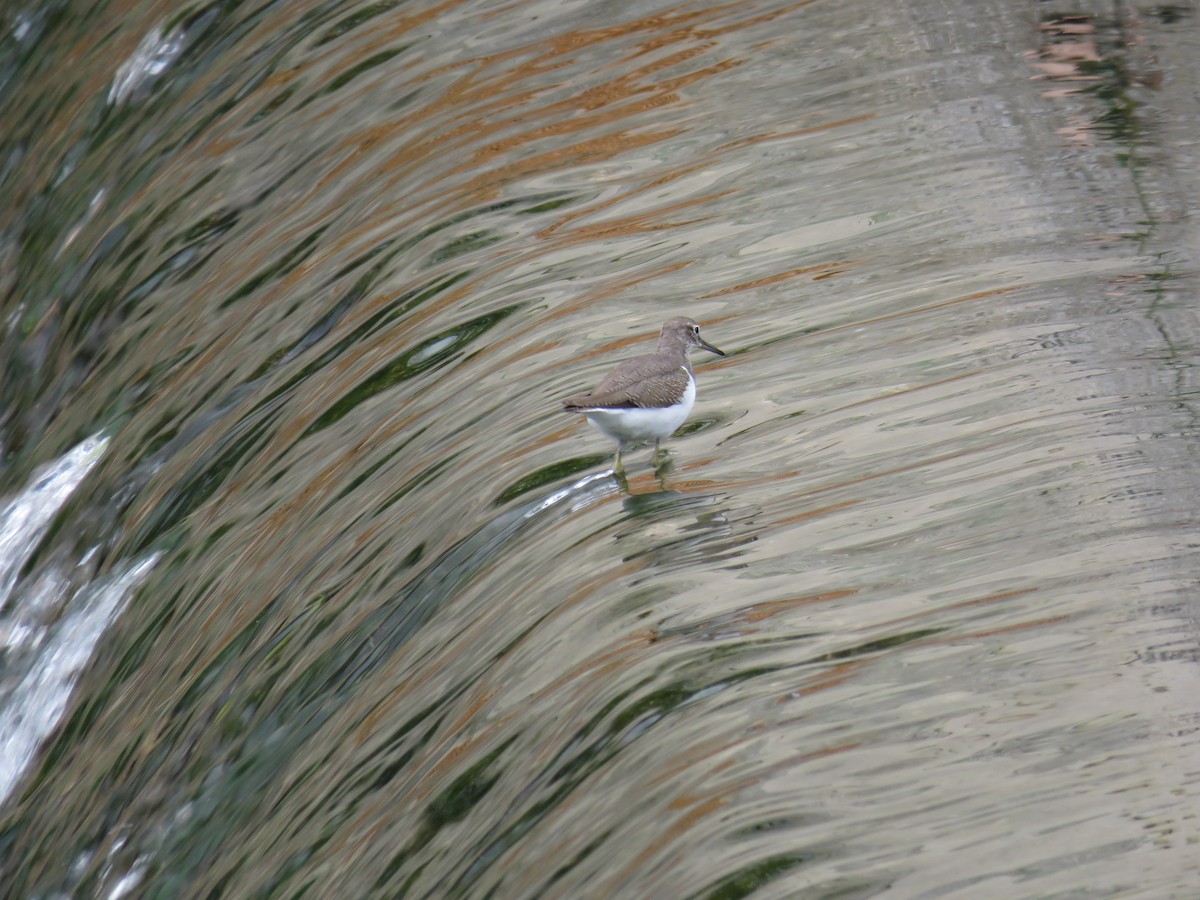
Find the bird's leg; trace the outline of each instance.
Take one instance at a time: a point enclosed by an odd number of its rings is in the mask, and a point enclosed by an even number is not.
[[[659,479],[660,484],[665,490],[665,485],[663,481],[664,477],[674,469],[672,458],[669,452],[661,449],[659,441],[656,441],[654,456],[652,462],[655,472]]]
[[[660,447],[661,439],[656,439],[654,452],[652,458],[652,465],[657,465],[660,457],[661,448]]]
[[[623,474],[624,470],[622,464],[621,455],[625,445],[622,440],[618,445],[615,458],[613,471],[617,474]]]

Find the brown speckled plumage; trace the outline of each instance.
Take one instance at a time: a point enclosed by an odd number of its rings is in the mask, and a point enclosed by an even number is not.
[[[688,355],[691,348],[697,346],[723,356],[723,352],[699,338],[697,322],[685,317],[675,317],[665,322],[661,329],[657,352],[624,361],[610,371],[592,391],[563,400],[564,411],[577,412],[591,408],[650,408],[668,406],[678,401],[685,391],[692,368]]]

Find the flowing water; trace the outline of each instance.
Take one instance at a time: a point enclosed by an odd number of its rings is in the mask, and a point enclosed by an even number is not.
[[[4,295],[0,340],[0,895],[16,897],[1195,897],[1200,889],[1196,356],[1197,20],[1193,7],[1051,2],[483,2],[93,3],[34,0],[9,4],[0,23],[0,277]],[[611,475],[612,442],[558,409],[558,399],[591,387],[615,360],[648,350],[663,319],[693,315],[727,358],[695,355],[699,403],[656,470],[646,449],[627,454],[627,483]]]

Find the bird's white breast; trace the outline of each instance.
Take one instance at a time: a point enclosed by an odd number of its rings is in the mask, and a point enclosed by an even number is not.
[[[693,377],[688,372],[688,382],[680,401],[672,406],[659,408],[626,408],[616,409],[592,408],[581,410],[592,425],[611,438],[623,442],[634,442],[660,440],[670,436],[683,424],[694,405],[696,397],[696,385]]]

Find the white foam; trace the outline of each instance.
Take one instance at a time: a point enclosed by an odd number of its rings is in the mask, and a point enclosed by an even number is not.
[[[105,579],[79,588],[72,597],[69,573],[51,569],[24,583],[17,584],[20,572],[47,532],[56,514],[103,455],[109,440],[98,433],[78,445],[62,457],[36,471],[25,489],[0,507],[0,611],[0,650],[5,653],[4,681],[0,683],[0,802],[7,798],[31,764],[41,743],[60,721],[79,676],[91,658],[96,644],[120,611],[131,592],[144,579],[158,558],[156,554],[115,572]],[[94,553],[94,548],[83,555],[85,560]]]
[[[51,520],[87,474],[102,457],[107,447],[108,437],[97,434],[85,440],[59,459],[38,469],[26,489],[0,509],[0,609],[4,608],[21,569],[40,541]]]
[[[72,611],[56,624],[52,635],[41,648],[32,666],[0,708],[0,804],[4,801],[28,768],[43,740],[55,728],[66,709],[68,700],[80,674],[88,663],[100,638],[119,614],[130,594],[149,574],[159,556],[153,554],[100,583],[84,586],[71,602]]]

